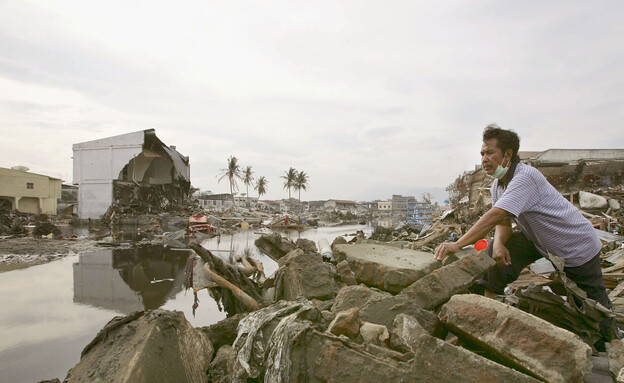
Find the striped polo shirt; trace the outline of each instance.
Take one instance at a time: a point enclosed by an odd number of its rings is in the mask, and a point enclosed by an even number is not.
[[[537,169],[519,162],[513,173],[509,175],[510,179],[506,185],[499,185],[499,180],[495,180],[491,186],[492,202],[493,206],[509,212],[522,232],[533,242],[540,253],[545,256],[549,252],[565,259],[565,267],[573,267],[582,265],[598,254],[602,246],[601,242],[590,222],[582,216],[578,209],[560,194]]]

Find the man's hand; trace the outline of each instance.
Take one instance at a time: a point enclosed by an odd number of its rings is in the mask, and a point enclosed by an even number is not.
[[[461,249],[460,248],[455,242],[446,242],[441,244],[436,248],[435,253],[435,259],[439,261],[442,261],[448,254],[452,254],[457,252]]]
[[[494,244],[493,249],[492,259],[497,262],[497,266],[507,266],[511,265],[511,259],[510,254],[507,248],[503,244],[498,244],[495,240]]]

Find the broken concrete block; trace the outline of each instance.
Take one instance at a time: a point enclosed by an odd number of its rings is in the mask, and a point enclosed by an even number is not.
[[[348,310],[337,313],[334,319],[330,324],[327,331],[337,336],[341,335],[345,335],[351,339],[355,338],[359,334],[360,326],[361,322],[359,316],[359,308],[353,308]]]
[[[459,336],[488,350],[506,364],[513,366],[547,382],[583,382],[592,372],[591,355],[591,348],[576,335],[568,331],[555,326],[537,317],[497,301],[473,294],[454,295],[441,309],[439,316],[449,329]]]
[[[364,285],[356,285],[354,286],[348,286],[340,289],[335,299],[334,304],[331,309],[332,312],[340,312],[355,307],[363,307],[373,297],[383,297],[391,295],[376,289],[372,289]]]
[[[400,314],[396,316],[390,329],[390,347],[395,350],[405,353],[414,351],[412,347],[419,340],[421,335],[428,333],[412,315]]]
[[[349,286],[341,289],[336,297],[332,311],[336,312],[355,307],[360,307],[360,317],[363,321],[380,324],[390,328],[396,316],[400,314],[406,314],[414,316],[427,331],[431,335],[442,338],[447,334],[446,329],[434,313],[423,309],[411,299],[405,296],[394,296],[388,293],[366,287],[362,285],[357,286]]]
[[[266,287],[268,288],[264,288],[262,292],[262,296],[265,301],[270,302],[275,301],[276,296],[275,298],[276,291],[275,287]]]
[[[295,244],[280,235],[276,233],[274,234],[266,234],[255,240],[255,245],[265,254],[271,258],[276,261],[296,248]]]
[[[335,245],[346,244],[348,243],[344,237],[340,236],[339,236],[335,238],[331,245],[332,250],[335,251],[334,247]]]
[[[382,325],[368,322],[364,322],[361,326],[359,331],[361,336],[364,343],[370,343],[378,345],[385,345],[389,338],[390,337],[388,329]]]
[[[394,296],[390,295],[382,298],[373,298],[364,306],[360,310],[360,317],[364,320],[369,322],[381,324],[387,327],[391,326],[396,316],[400,314],[406,314],[414,316],[427,331],[431,335],[442,338],[446,336],[447,330],[434,313],[423,309],[411,299],[403,296]]]
[[[145,312],[137,312],[125,317],[116,317],[108,323],[85,349],[79,363],[68,372],[65,382],[152,382],[159,381],[182,382],[203,382],[213,353],[213,346],[206,336],[200,331],[192,327],[182,312],[161,310]]]
[[[609,369],[613,375],[613,376],[617,376],[619,372],[624,366],[624,344],[621,340],[617,339],[605,344],[606,348],[608,360]]]
[[[426,332],[414,317],[401,314],[396,317],[391,328],[390,344],[393,349],[406,353],[411,351],[415,356],[415,366],[423,381],[442,382],[452,381],[471,382],[533,382],[538,383],[536,379],[496,363],[462,348],[432,337]],[[444,368],[440,369],[441,364]]]
[[[237,337],[237,328],[240,320],[244,318],[247,314],[240,313],[224,319],[212,325],[198,328],[197,329],[206,335],[215,349],[219,349],[222,345],[231,345]]]
[[[322,317],[326,322],[330,322],[333,321],[336,316],[336,314],[330,311],[324,310],[320,312]]]
[[[286,265],[290,260],[294,258],[305,254],[305,253],[302,249],[296,248],[290,252],[285,255],[277,261],[279,267],[282,267]]]
[[[411,346],[414,351],[414,360],[413,367],[418,376],[418,380],[424,382],[470,382],[479,383],[483,382],[502,383],[538,383],[539,380],[508,367],[501,365],[461,347],[458,347],[423,333]]]
[[[225,345],[218,349],[217,354],[210,364],[208,373],[210,378],[210,382],[215,383],[228,383],[232,382],[233,366],[235,365],[236,353],[231,345]]]
[[[318,251],[316,244],[311,240],[302,238],[298,238],[295,243],[296,247],[302,249],[306,253],[317,253]]]
[[[582,209],[604,209],[608,208],[608,201],[605,197],[594,194],[589,192],[579,191],[579,204]]]
[[[337,272],[340,276],[343,283],[344,283],[348,286],[357,285],[357,282],[354,274],[352,270],[351,270],[347,261],[342,261],[337,264],[336,267]]]
[[[330,334],[313,331],[305,339],[297,343],[292,352],[291,361],[305,360],[305,363],[298,362],[297,366],[306,368],[305,374],[302,370],[296,375],[297,369],[293,368],[290,381],[299,381],[337,383],[347,383],[351,382],[366,383],[393,382],[419,382],[409,363],[405,363],[376,354],[370,353],[360,349],[357,345],[350,342],[344,342]]]
[[[354,273],[357,281],[372,286],[394,293],[400,292],[401,290],[439,267],[441,263],[434,259],[433,254],[407,249],[399,248],[382,244],[343,244],[334,246],[334,254],[338,262],[346,260]]]
[[[489,257],[486,250],[484,250],[458,260],[449,265],[443,267],[420,279],[402,291],[400,295],[406,296],[425,309],[430,310],[441,304],[457,293],[463,292],[490,268],[495,265],[495,261]]]
[[[447,350],[444,342],[425,335],[430,343],[423,342],[419,347],[425,357],[410,353],[415,359],[404,362],[399,360],[404,355],[370,344],[363,350],[351,342],[341,340],[329,334],[312,331],[308,335],[295,343],[291,352],[291,366],[290,381],[299,381],[341,383],[359,382],[366,383],[393,382],[471,382],[476,383],[489,382],[536,383],[537,380],[506,367],[497,364],[466,350],[450,345],[455,349]]]
[[[334,277],[335,273],[330,264],[324,263],[320,254],[304,254],[300,248],[293,252],[294,255],[288,254],[288,259],[283,266],[278,270],[276,278],[278,297],[287,300],[293,300],[301,296],[310,299],[328,300],[336,296],[338,289]]]

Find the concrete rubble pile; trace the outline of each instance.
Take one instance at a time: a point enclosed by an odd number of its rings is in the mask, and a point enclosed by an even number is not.
[[[592,348],[577,335],[511,305],[469,293],[475,281],[494,264],[484,251],[467,251],[443,263],[435,260],[433,254],[363,239],[350,243],[339,237],[331,246],[334,262],[326,262],[316,246],[305,241],[294,243],[275,235],[264,235],[258,246],[279,263],[274,275],[259,283],[239,272],[243,268],[214,261],[209,251],[191,243],[196,255],[189,257],[193,291],[209,288],[212,294],[238,301],[228,312],[228,318],[208,327],[193,329],[181,314],[161,310],[138,313],[111,321],[86,349],[80,362],[70,372],[66,381],[122,381],[147,382],[157,376],[167,376],[176,381],[209,382],[432,382],[579,382],[594,381]],[[611,373],[615,378],[624,366],[624,348],[618,340],[608,345]]]

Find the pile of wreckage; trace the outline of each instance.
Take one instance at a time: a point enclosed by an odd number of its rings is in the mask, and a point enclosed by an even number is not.
[[[51,219],[45,214],[34,215],[20,212],[16,210],[6,210],[0,210],[0,237],[12,237],[17,236],[32,235],[36,237],[60,238],[61,232]]]
[[[187,287],[197,294],[205,288],[229,317],[208,327],[193,328],[180,312],[158,310],[117,317],[107,324],[84,350],[80,361],[67,375],[65,382],[152,381],[211,382],[447,382],[601,382],[624,381],[624,345],[617,339],[607,345],[607,353],[598,353],[591,348],[598,338],[598,322],[613,314],[585,296],[562,272],[562,263],[555,257],[551,283],[519,285],[499,301],[469,293],[477,279],[495,264],[485,251],[465,250],[440,262],[431,253],[412,249],[400,243],[385,243],[360,237],[349,242],[338,236],[331,245],[326,238],[317,243],[301,238],[294,243],[277,234],[266,234],[257,239],[255,245],[280,266],[273,276],[266,278],[262,264],[250,257],[237,257],[236,263],[229,263],[195,243],[191,243],[187,263]],[[615,267],[624,269],[624,256],[621,249],[613,249],[608,259]],[[624,290],[624,285],[617,285],[611,294]]]

